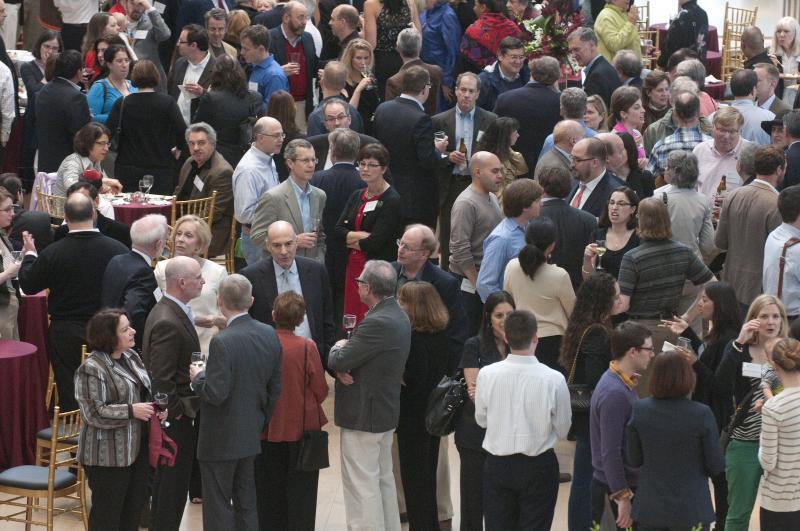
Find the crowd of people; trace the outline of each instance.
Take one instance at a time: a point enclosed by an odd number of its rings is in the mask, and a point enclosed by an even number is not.
[[[696,0],[683,0],[659,52],[639,38],[637,9],[627,0],[549,0],[561,10],[581,9],[584,25],[567,36],[569,54],[581,71],[573,80],[555,57],[529,57],[529,21],[549,6],[527,0],[419,1],[218,0],[79,2],[56,1],[64,26],[38,34],[30,62],[17,66],[5,51],[16,46],[18,32],[3,25],[0,53],[0,135],[5,173],[0,178],[0,336],[18,340],[18,296],[48,290],[48,351],[62,411],[80,409],[84,421],[77,456],[93,493],[89,529],[178,530],[187,502],[201,504],[204,529],[314,529],[325,416],[322,406],[334,381],[342,485],[348,530],[400,530],[402,514],[412,531],[448,530],[453,521],[448,446],[458,449],[461,530],[550,529],[561,482],[569,482],[569,531],[586,531],[612,514],[618,528],[748,530],[757,503],[762,531],[800,530],[800,341],[800,170],[799,23],[789,16],[780,20],[769,43],[755,25],[742,33],[744,67],[732,73],[722,102],[706,93],[708,17]],[[136,192],[144,175],[152,176],[152,193],[189,201],[217,195],[209,217],[146,215],[128,226],[116,220],[108,195]],[[454,413],[452,438],[431,435],[425,425],[431,393],[445,377],[463,380],[466,398]],[[63,221],[28,206],[35,178],[50,180],[52,194],[64,197]],[[574,442],[574,462],[559,463],[553,447],[564,438]],[[0,24],[16,3],[0,0]],[[220,264],[236,248],[233,270]],[[161,458],[153,471],[147,463],[154,451]]]

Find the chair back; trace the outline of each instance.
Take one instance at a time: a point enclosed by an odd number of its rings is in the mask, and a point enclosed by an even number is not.
[[[79,410],[67,411],[62,413],[59,406],[54,406],[49,452],[50,458],[48,466],[49,470],[49,488],[53,489],[55,470],[62,467],[73,467],[77,465],[77,454],[78,444],[69,441],[79,439],[82,423],[82,418]]]
[[[658,56],[657,53],[660,48],[660,33],[656,30],[640,30],[639,33],[641,43],[648,40],[652,43],[652,48],[649,54],[645,53],[647,52],[642,45],[642,61],[643,67],[652,70],[656,69]]]
[[[725,7],[725,13],[723,33],[722,62],[722,76],[725,83],[729,82],[732,74],[734,71],[743,67],[745,59],[741,49],[741,36],[745,29],[750,26],[755,25],[757,16],[758,8],[757,6],[752,10],[731,7],[727,1]]]
[[[210,229],[212,228],[217,191],[215,189],[210,196],[205,198],[192,200],[178,201],[176,197],[173,197],[172,202],[171,217],[169,226],[173,232],[177,221],[181,217],[187,215],[194,215],[206,221]],[[172,257],[174,252],[174,248],[171,243],[169,246],[169,256]],[[204,255],[207,259],[207,251]]]
[[[638,22],[637,26],[640,33],[643,31],[648,31],[650,26],[650,1],[648,0],[643,4],[638,4],[635,6],[637,10],[638,18]]]
[[[50,215],[51,219],[64,220],[64,206],[66,199],[65,197],[45,193],[41,188],[37,186],[34,194],[37,198],[36,205],[36,209],[47,213]]]
[[[231,220],[231,229],[229,234],[228,247],[224,255],[224,258],[216,257],[213,260],[214,262],[224,266],[229,274],[233,274],[235,271],[235,264],[234,266],[237,238],[237,222],[234,216]]]
[[[36,176],[33,184],[35,191],[38,186],[38,189],[47,194],[51,193],[53,183],[57,178],[57,173],[51,173],[39,172]],[[38,200],[37,193],[32,193],[30,199],[29,209],[33,211],[37,210]]]

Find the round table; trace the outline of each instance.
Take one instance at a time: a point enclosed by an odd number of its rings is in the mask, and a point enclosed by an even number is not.
[[[721,53],[719,47],[718,29],[715,26],[709,25],[708,34],[708,47],[706,55],[706,70],[708,75],[712,75],[719,79],[721,78]],[[650,31],[658,31],[659,35],[659,47],[662,52],[664,47],[668,31],[667,23],[650,24]]]
[[[716,82],[714,83],[706,83],[704,89],[705,92],[715,100],[720,101],[724,99],[726,85],[722,82]]]
[[[0,427],[0,470],[26,464],[33,464],[35,459],[35,433],[49,425],[44,403],[45,382],[41,382],[38,370],[37,349],[35,345],[29,343],[6,339],[0,339]]]
[[[171,214],[171,203],[160,205],[141,203],[131,203],[129,204],[114,204],[113,207],[116,221],[130,225],[135,221],[149,214],[163,214],[169,221]]]
[[[36,294],[22,294],[18,316],[18,324],[20,339],[25,342],[33,344],[37,349],[37,357],[40,377],[42,382],[47,383],[49,376],[49,357],[47,349],[48,316],[47,307],[47,292],[44,290]]]

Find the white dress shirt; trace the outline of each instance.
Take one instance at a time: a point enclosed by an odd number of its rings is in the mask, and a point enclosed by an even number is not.
[[[768,235],[764,249],[763,278],[763,292],[770,295],[777,296],[780,266],[780,257],[782,253],[784,244],[791,238],[800,238],[800,229],[788,223],[783,223]],[[792,316],[800,315],[800,243],[787,249],[781,300],[786,308],[787,315]]]
[[[211,56],[211,52],[206,52],[206,56],[202,61],[195,65],[191,61],[187,61],[187,68],[182,83],[183,85],[190,84],[196,84],[200,78],[208,63]],[[195,97],[184,90],[180,90],[178,101],[178,105],[186,124],[191,124],[191,102]]]
[[[525,356],[509,354],[505,360],[487,366],[481,369],[478,375],[475,399],[475,419],[479,425],[487,429],[482,447],[494,456],[519,454],[537,456],[554,447],[556,440],[566,438],[570,427],[572,415],[569,393],[564,375],[539,362],[535,356]]]
[[[12,124],[15,118],[15,105],[14,100],[15,92],[15,88],[11,71],[4,63],[0,63],[0,93],[0,112],[2,128],[0,130],[0,140],[4,146],[7,143],[10,136]]]
[[[574,197],[581,193],[581,186],[585,187],[579,203],[576,208],[582,209],[585,204],[603,177],[606,173],[605,171],[597,177],[586,183],[579,183],[578,189],[577,189]]]

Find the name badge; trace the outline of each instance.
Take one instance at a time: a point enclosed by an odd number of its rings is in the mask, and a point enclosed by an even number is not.
[[[365,213],[374,211],[376,209],[378,201],[374,200],[376,201],[370,201],[366,203],[363,212]]]
[[[476,137],[476,141],[479,142],[482,138],[484,134],[484,132],[483,130],[479,130]]]
[[[460,289],[465,292],[473,294],[476,293],[476,290],[472,283],[470,282],[468,278],[464,278],[462,281]]]
[[[153,292],[154,297],[156,301],[159,301],[163,296],[163,294],[159,287],[157,286]]]
[[[258,92],[258,83],[256,82],[249,82],[248,85],[248,89],[251,91]]]
[[[202,192],[204,187],[204,183],[200,178],[199,176],[195,176],[194,179],[194,185],[198,190]]]
[[[148,30],[137,30],[136,32],[135,30],[133,37],[137,40],[142,40],[147,38],[148,34]]]
[[[166,6],[165,4],[158,2],[154,2],[153,6],[158,13],[163,15],[164,11],[165,13]]]
[[[762,374],[762,366],[763,365],[745,362],[742,365],[742,376],[756,378],[761,378]]]

